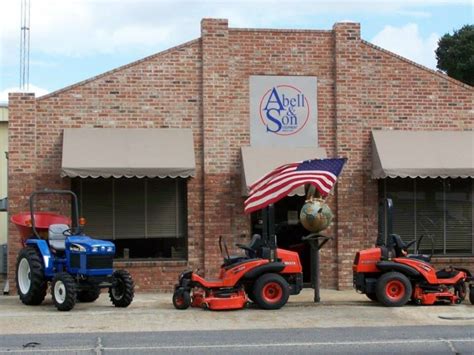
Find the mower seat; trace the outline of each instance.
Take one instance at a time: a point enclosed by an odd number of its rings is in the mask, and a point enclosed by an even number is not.
[[[68,225],[64,224],[51,224],[48,229],[48,238],[50,247],[57,251],[64,251],[65,249],[65,240],[67,237],[64,232],[70,229]]]
[[[227,258],[225,258],[222,267],[227,268],[235,264],[249,259],[248,257],[239,255],[232,255]]]

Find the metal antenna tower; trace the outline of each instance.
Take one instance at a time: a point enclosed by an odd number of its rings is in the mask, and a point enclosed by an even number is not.
[[[19,86],[20,90],[27,91],[29,90],[29,70],[30,48],[30,0],[21,0],[21,21],[20,44],[20,81]]]

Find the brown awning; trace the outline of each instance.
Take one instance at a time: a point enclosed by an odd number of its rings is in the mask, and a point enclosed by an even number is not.
[[[113,177],[117,178],[122,177],[184,177],[195,176],[195,162],[192,129],[148,129],[80,128],[78,129],[64,129],[61,176],[78,177]]]
[[[260,178],[272,170],[283,164],[318,158],[326,158],[326,152],[324,148],[315,147],[309,148],[285,148],[263,147],[241,147],[243,169],[242,167],[242,196],[248,196],[248,187]],[[295,195],[304,196],[304,188],[300,187],[292,192],[290,195]]]
[[[400,177],[423,178],[427,177],[458,178],[474,177],[474,131],[409,131],[387,130],[372,131],[372,178]]]

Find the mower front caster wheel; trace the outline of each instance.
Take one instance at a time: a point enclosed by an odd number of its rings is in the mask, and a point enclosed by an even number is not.
[[[174,293],[172,299],[174,307],[179,310],[184,310],[188,308],[191,304],[191,299],[190,292],[181,289],[177,289]],[[203,303],[201,308],[206,309],[207,308],[207,304]]]
[[[253,288],[253,298],[260,308],[271,310],[281,308],[287,303],[289,296],[289,284],[282,276],[272,273],[261,275],[255,282]]]
[[[125,308],[129,306],[133,300],[134,296],[134,283],[131,276],[128,271],[124,270],[118,270],[113,273],[113,285],[109,289],[109,296],[111,301],[115,307]]]
[[[398,307],[402,306],[406,304],[410,298],[412,293],[412,286],[410,281],[404,274],[397,272],[387,272],[381,276],[378,280],[376,284],[376,295],[379,302],[388,307]]]
[[[67,273],[62,272],[55,275],[52,281],[51,290],[54,304],[59,311],[70,311],[75,306],[76,300],[76,284],[72,276]]]

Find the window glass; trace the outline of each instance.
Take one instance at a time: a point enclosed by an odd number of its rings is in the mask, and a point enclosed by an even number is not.
[[[90,237],[113,240],[117,251],[116,256],[120,258],[163,258],[186,259],[186,244],[187,222],[186,181],[182,179],[150,179],[144,178],[100,179],[75,179],[72,185],[79,197],[81,215],[87,219],[85,231]]]
[[[400,235],[404,241],[412,241],[415,237],[415,216],[414,193],[413,179],[393,179],[389,178],[387,181],[387,197],[392,199],[394,205],[392,219],[393,217],[393,233]]]
[[[473,246],[473,213],[472,190],[472,183],[471,179],[453,179],[446,181],[446,233],[448,237],[446,239],[446,252],[459,254],[466,253],[472,254]]]
[[[434,252],[441,255],[444,251],[444,202],[443,179],[415,179],[416,199],[415,203],[416,209],[416,233],[417,237],[424,235],[419,251],[423,253],[431,253],[431,249],[432,243],[429,236],[433,237],[434,245]]]
[[[406,243],[425,234],[418,252],[430,254],[433,246],[435,255],[474,255],[473,236],[473,179],[429,179],[388,178],[380,182],[379,189],[379,196],[392,198],[394,206],[393,211],[393,232],[400,235]],[[435,243],[431,242],[430,235]]]

